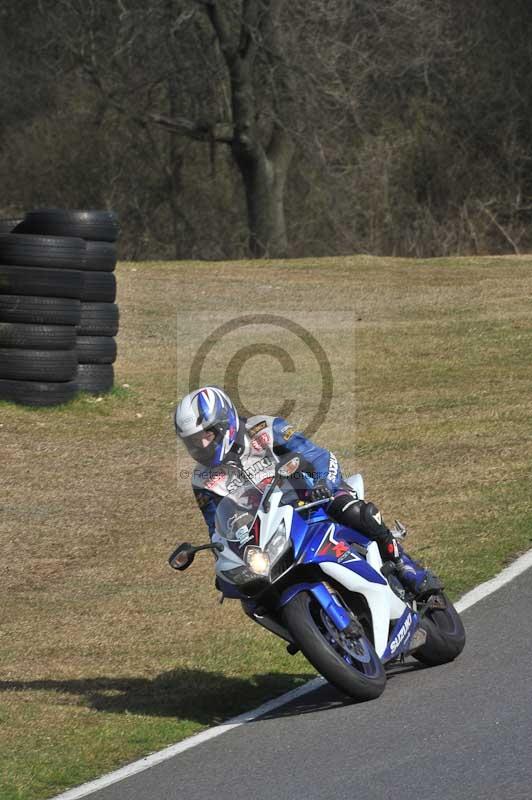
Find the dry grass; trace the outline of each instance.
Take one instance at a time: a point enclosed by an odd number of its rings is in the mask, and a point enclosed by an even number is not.
[[[104,399],[81,398],[65,409],[38,411],[0,404],[0,437],[2,460],[0,539],[2,552],[0,686],[1,797],[6,800],[41,798],[165,744],[305,679],[311,669],[300,656],[290,660],[279,643],[244,620],[236,604],[217,605],[209,558],[198,559],[190,572],[178,577],[167,568],[166,557],[176,540],[206,538],[186,480],[179,479],[170,413],[177,394],[187,390],[187,360],[214,320],[247,313],[278,313],[303,323],[314,332],[331,359],[335,381],[332,412],[314,438],[338,452],[345,471],[364,471],[369,496],[381,506],[386,520],[395,514],[411,525],[411,550],[438,568],[455,594],[498,570],[506,558],[527,547],[532,537],[529,474],[531,458],[531,260],[526,258],[460,259],[425,262],[361,257],[294,262],[123,264],[117,269],[121,312],[116,393]],[[307,419],[317,401],[315,365],[293,340],[290,349],[307,371],[303,378],[286,373],[267,356],[253,358],[241,374],[240,388],[247,405],[273,413],[278,408],[283,384],[296,400],[295,422]],[[208,379],[222,381],[227,356],[254,339],[248,329],[214,353]],[[288,335],[276,333],[271,340],[288,348]]]

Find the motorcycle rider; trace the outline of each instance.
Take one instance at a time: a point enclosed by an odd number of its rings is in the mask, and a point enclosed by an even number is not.
[[[298,455],[300,462],[299,470],[305,478],[298,491],[299,497],[307,502],[330,498],[326,510],[328,515],[338,523],[357,530],[364,535],[377,542],[383,562],[383,573],[395,572],[404,587],[419,597],[435,589],[432,573],[404,559],[395,539],[383,521],[379,509],[371,502],[366,502],[344,481],[335,455],[312,442],[282,418],[263,415],[242,419],[228,395],[217,386],[205,386],[186,395],[177,405],[174,415],[175,431],[197,463],[192,475],[192,485],[196,500],[212,537],[217,504],[224,497],[231,493],[236,474],[242,469],[253,483],[260,487],[272,479],[275,469],[273,457],[288,454]]]

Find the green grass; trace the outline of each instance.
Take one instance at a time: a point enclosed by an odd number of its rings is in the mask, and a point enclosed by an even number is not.
[[[498,572],[513,556],[531,547],[532,527],[530,492],[532,384],[530,365],[532,334],[528,300],[532,292],[531,260],[524,258],[437,259],[431,262],[357,257],[314,261],[120,265],[117,272],[121,313],[116,388],[102,399],[81,395],[65,407],[33,410],[0,402],[0,451],[3,459],[0,536],[4,567],[0,600],[0,797],[4,800],[41,800],[242,711],[307,680],[313,670],[301,656],[288,657],[281,642],[247,620],[236,603],[217,604],[211,558],[199,558],[183,576],[172,573],[165,562],[176,541],[207,538],[187,482],[176,475],[188,461],[175,447],[171,415],[176,396],[187,390],[187,359],[220,314],[277,313],[306,324],[328,353],[335,379],[331,411],[314,438],[337,453],[345,472],[363,471],[368,494],[381,508],[386,522],[399,517],[411,529],[408,550],[435,568],[454,597]],[[319,398],[312,358],[285,334],[276,334],[271,341],[291,351],[299,373],[284,375],[277,362],[259,355],[243,369],[238,386],[248,407],[274,414],[283,396],[295,398],[294,421],[308,420]],[[228,358],[253,338],[247,331],[217,348],[207,380],[222,383]]]

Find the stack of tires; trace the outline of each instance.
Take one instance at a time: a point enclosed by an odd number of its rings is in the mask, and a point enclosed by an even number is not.
[[[105,211],[73,211],[58,209],[44,209],[29,212],[23,220],[0,220],[0,398],[31,405],[53,405],[71,400],[79,389],[98,394],[113,387],[113,364],[116,357],[115,335],[118,331],[118,309],[114,302],[116,294],[116,281],[113,273],[116,263],[115,243],[118,236],[118,225],[114,213]]]
[[[76,352],[78,360],[77,381],[80,390],[95,394],[107,392],[112,389],[114,381],[114,363],[117,351],[115,337],[118,332],[119,314],[116,300],[116,279],[114,273],[117,259],[116,246],[119,230],[117,219],[113,212],[92,210],[88,211],[55,209],[42,209],[28,213],[22,223],[18,226],[17,231],[35,235],[41,234],[65,237],[79,237],[85,241],[85,256],[80,268],[83,274],[80,319],[77,328]]]
[[[76,328],[80,321],[83,274],[80,268],[84,261],[85,244],[81,238],[63,238],[52,236],[38,236],[9,233],[0,235],[0,398],[31,405],[53,405],[66,402],[74,397],[78,389],[77,383]]]

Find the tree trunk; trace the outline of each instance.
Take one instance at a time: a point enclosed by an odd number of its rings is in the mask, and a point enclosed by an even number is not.
[[[250,251],[253,257],[278,257],[286,255],[287,241],[284,208],[284,193],[287,174],[294,150],[293,142],[285,131],[275,121],[268,145],[263,146],[257,122],[256,82],[254,82],[254,66],[258,47],[265,47],[264,38],[266,38],[270,59],[279,48],[277,26],[282,0],[243,0],[239,42],[236,48],[231,39],[229,20],[221,3],[212,0],[205,8],[217,37],[219,47],[228,69],[230,83],[233,130],[231,145],[233,157],[242,177],[246,196]]]
[[[169,177],[167,194],[172,220],[174,248],[175,259],[179,259],[183,257],[183,237],[180,232],[182,227],[182,216],[179,209],[180,197],[182,190],[182,179],[183,157],[177,146],[176,137],[172,137],[169,144],[169,158],[168,169]]]
[[[284,206],[284,194],[288,170],[293,154],[294,146],[288,135],[278,127],[273,132],[269,147],[266,151],[259,143],[251,147],[243,146],[237,140],[233,146],[233,153],[244,183],[246,199],[249,234],[249,247],[252,257],[282,257],[286,255],[288,247]]]
[[[287,240],[284,207],[284,193],[288,169],[294,152],[294,144],[285,131],[275,122],[267,148],[262,145],[256,121],[256,101],[253,80],[253,48],[249,48],[244,58],[239,53],[229,60],[234,128],[232,153],[243,180],[246,196],[250,252],[253,257],[283,257],[287,251]]]

